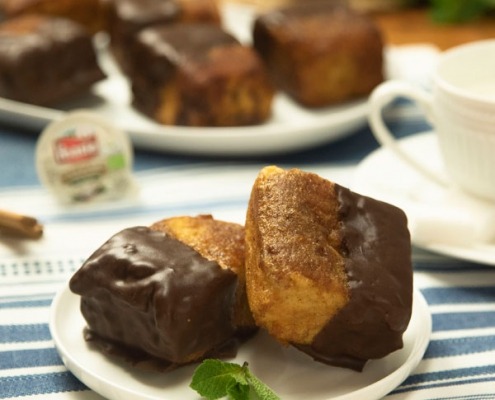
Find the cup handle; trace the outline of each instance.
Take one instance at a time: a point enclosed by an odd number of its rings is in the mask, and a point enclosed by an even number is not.
[[[397,140],[386,126],[382,117],[382,112],[383,108],[397,98],[402,97],[408,98],[418,103],[421,108],[430,122],[434,122],[434,118],[432,110],[432,96],[424,90],[405,82],[399,81],[388,81],[379,85],[373,92],[370,97],[370,106],[369,121],[372,132],[379,143],[392,151],[399,157],[420,173],[430,180],[444,187],[449,186],[447,182],[444,178],[433,171],[427,168],[408,153],[400,147]]]

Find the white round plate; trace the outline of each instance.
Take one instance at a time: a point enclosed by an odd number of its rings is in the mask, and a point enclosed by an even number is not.
[[[422,358],[429,342],[431,331],[431,317],[426,302],[419,291],[415,291],[412,317],[408,328],[404,335],[404,347],[382,359],[370,361],[361,373],[341,368],[331,367],[314,361],[304,354],[290,347],[284,348],[278,344],[267,335],[260,333],[241,348],[236,358],[228,361],[241,364],[247,361],[251,370],[275,391],[284,400],[299,400],[303,399],[322,400],[343,400],[380,399],[400,384],[411,372]],[[140,371],[118,360],[107,357],[92,348],[84,341],[82,333],[85,322],[79,310],[80,297],[72,293],[66,286],[62,291],[57,294],[52,304],[50,319],[50,330],[57,349],[66,367],[81,381],[96,392],[109,399],[132,400],[150,399],[163,400],[198,400],[198,396],[189,386],[195,366],[184,367],[167,374]]]
[[[41,129],[50,122],[62,116],[65,111],[84,108],[98,113],[128,133],[136,147],[140,148],[203,155],[222,155],[241,156],[275,154],[305,149],[324,143],[328,143],[357,132],[358,128],[365,126],[368,107],[368,103],[366,98],[336,106],[314,110],[303,108],[281,93],[277,94],[274,101],[272,118],[264,124],[241,127],[209,127],[201,128],[160,125],[135,110],[131,105],[131,94],[128,82],[115,65],[105,45],[100,47],[99,62],[109,77],[94,86],[92,94],[77,101],[67,102],[57,109],[35,106],[0,98],[0,120],[19,126],[37,129]],[[249,41],[251,23],[254,16],[254,8],[244,5],[226,4],[223,9],[223,19],[225,27],[244,42]]]
[[[436,185],[403,161],[387,148],[382,147],[368,155],[357,167],[353,180],[352,189],[357,192],[395,205],[403,209],[408,218],[413,243],[419,247],[440,254],[464,260],[495,266],[495,243],[477,239],[475,231],[484,225],[493,232],[495,210],[495,206],[468,197],[454,188],[446,188]],[[436,136],[433,132],[424,132],[398,141],[401,147],[414,158],[448,179],[444,171]]]

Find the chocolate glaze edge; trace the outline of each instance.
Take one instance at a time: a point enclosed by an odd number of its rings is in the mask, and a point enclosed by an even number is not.
[[[75,97],[87,91],[91,85],[105,78],[105,74],[98,65],[95,52],[89,34],[75,22],[55,17],[28,15],[13,19],[2,24],[0,30],[0,91],[2,96],[16,100],[34,104],[43,105],[55,104],[60,101]],[[36,74],[32,74],[33,64],[42,69]]]
[[[217,263],[207,260],[187,245],[161,232],[157,232],[145,227],[135,227],[120,231],[94,252],[72,278],[69,285],[73,292],[82,296],[81,309],[88,325],[85,336],[107,352],[130,360],[139,365],[160,365],[160,370],[169,370],[209,356],[234,355],[240,343],[250,337],[251,332],[237,332],[232,324],[232,311],[238,279],[234,272],[222,269]],[[163,360],[157,364],[156,359]]]
[[[339,200],[344,242],[342,250],[346,260],[346,270],[351,295],[348,303],[322,330],[315,338],[311,345],[295,345],[320,362],[361,371],[368,359],[377,359],[403,347],[402,335],[409,323],[412,309],[412,273],[410,237],[404,212],[396,207],[353,192],[336,184],[335,190]]]
[[[185,72],[189,69],[199,69],[202,63],[208,63],[209,54],[214,49],[233,46],[241,46],[238,40],[218,26],[204,23],[192,23],[188,24],[178,24],[167,26],[152,26],[144,29],[133,39],[130,51],[134,57],[129,59],[125,68],[130,80],[133,94],[132,104],[137,110],[155,120],[162,101],[163,92],[168,86],[178,85],[177,90],[178,101],[184,101],[181,94],[181,79],[187,81],[191,77]],[[179,116],[176,125],[188,125]]]

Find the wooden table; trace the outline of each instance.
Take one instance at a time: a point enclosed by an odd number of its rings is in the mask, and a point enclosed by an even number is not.
[[[380,27],[384,35],[385,41],[388,44],[432,43],[436,45],[441,49],[446,49],[456,45],[473,41],[490,38],[495,38],[495,17],[487,17],[466,23],[460,24],[442,24],[434,22],[430,17],[426,8],[410,8],[398,11],[376,14],[372,15],[372,17]]]
[[[430,17],[429,12],[429,8],[424,6],[418,6],[416,7],[400,8],[393,11],[371,14],[371,17],[376,21],[383,31],[385,38],[386,44],[396,44],[433,43],[443,50],[459,44],[489,38],[495,38],[495,15],[460,24],[442,24],[434,22]],[[218,1],[242,3],[252,5],[263,10],[269,8],[277,7],[292,2],[297,2],[302,0],[218,0]],[[304,0],[307,2],[311,0]]]

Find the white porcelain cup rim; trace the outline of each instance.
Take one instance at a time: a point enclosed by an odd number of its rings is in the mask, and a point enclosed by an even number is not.
[[[494,100],[464,88],[461,88],[457,85],[453,83],[448,79],[444,77],[444,69],[446,65],[452,65],[453,59],[460,57],[463,57],[465,63],[466,52],[486,51],[486,47],[493,47],[495,52],[495,39],[486,39],[457,46],[443,52],[433,75],[433,82],[435,83],[436,87],[447,93],[463,100],[477,103],[478,106],[493,108]]]

